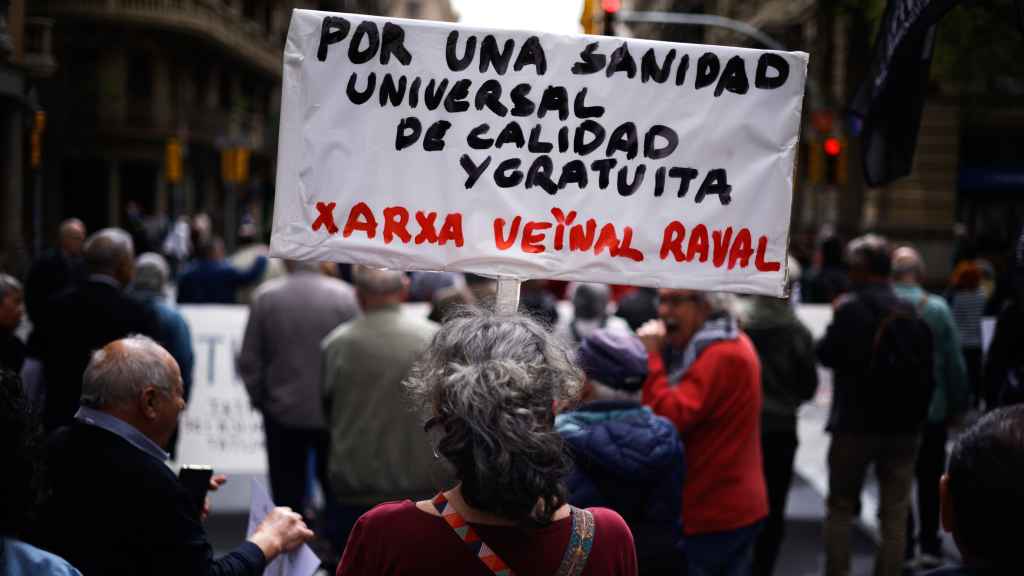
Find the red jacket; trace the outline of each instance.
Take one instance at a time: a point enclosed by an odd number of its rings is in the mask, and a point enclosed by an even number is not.
[[[685,534],[697,534],[726,531],[748,526],[767,516],[768,506],[762,466],[760,434],[760,415],[762,402],[759,361],[755,349],[744,333],[737,340],[720,341],[709,345],[696,359],[677,386],[670,388],[662,359],[658,353],[649,354],[649,375],[643,386],[643,403],[675,424],[684,443],[687,474],[683,488],[682,515]]]

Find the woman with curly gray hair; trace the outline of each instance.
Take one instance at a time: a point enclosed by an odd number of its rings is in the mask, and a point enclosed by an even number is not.
[[[436,457],[451,467],[458,484],[430,500],[393,502],[379,505],[359,519],[350,537],[336,574],[444,574],[636,575],[636,559],[632,537],[621,516],[606,508],[577,509],[568,505],[563,480],[571,466],[554,424],[555,410],[575,400],[583,379],[569,352],[538,323],[526,317],[475,310],[461,313],[445,322],[405,383],[413,400],[424,410],[425,424]]]

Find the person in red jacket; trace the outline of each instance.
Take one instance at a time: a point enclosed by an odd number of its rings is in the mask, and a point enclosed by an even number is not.
[[[687,449],[685,457],[688,474],[683,487],[682,514],[690,576],[751,574],[753,547],[768,509],[761,454],[760,429],[761,394],[759,361],[754,347],[725,307],[723,298],[715,294],[676,289],[660,289],[658,309],[660,319],[648,321],[637,331],[648,351],[649,375],[643,386],[643,403],[675,424]]]

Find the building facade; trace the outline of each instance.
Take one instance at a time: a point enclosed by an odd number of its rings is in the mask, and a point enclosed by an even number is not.
[[[680,26],[629,22],[629,12],[669,11],[722,16],[765,33],[784,48],[811,53],[799,162],[793,200],[791,251],[802,260],[810,261],[816,242],[825,231],[847,239],[870,230],[883,233],[896,243],[911,243],[921,250],[928,264],[928,282],[937,288],[945,283],[967,237],[978,255],[999,261],[1024,222],[1024,117],[1019,102],[1024,93],[1013,81],[1001,80],[1018,88],[1017,97],[992,95],[990,86],[969,87],[945,78],[932,66],[933,81],[922,119],[912,174],[880,188],[867,187],[862,176],[859,143],[845,112],[867,70],[871,52],[872,23],[867,20],[869,9],[816,0],[623,0],[619,34],[673,41],[687,40]],[[722,27],[703,27],[696,42],[764,47],[755,37]],[[841,154],[834,161],[823,158],[822,144],[831,137],[841,144]],[[938,26],[940,41],[948,20]],[[884,2],[873,3],[879,15]]]
[[[449,20],[456,16],[446,0],[35,0],[29,4],[26,21],[46,24],[46,44],[52,60],[48,74],[33,81],[39,108],[47,113],[39,187],[43,201],[23,211],[20,229],[5,228],[4,246],[17,242],[47,244],[59,220],[74,216],[82,219],[90,231],[106,226],[128,227],[142,243],[136,250],[158,249],[165,229],[175,215],[205,212],[212,217],[215,231],[231,246],[240,223],[247,220],[266,233],[272,208],[283,48],[293,7]],[[20,194],[4,191],[5,203],[32,198],[31,186],[21,183]]]

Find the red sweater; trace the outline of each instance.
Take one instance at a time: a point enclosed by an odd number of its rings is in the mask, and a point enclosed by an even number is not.
[[[479,576],[493,576],[493,572],[484,565],[442,518],[420,511],[413,502],[406,500],[378,505],[361,517],[352,529],[341,561],[336,570],[336,576],[365,575],[396,576],[416,574],[449,574]],[[509,564],[515,574],[522,576],[555,574],[571,536],[571,519],[564,518],[544,527],[529,529],[518,527],[472,524],[481,539]],[[615,512],[605,508],[591,507],[596,522],[593,545],[582,576],[637,576],[637,563],[632,535],[624,520]]]
[[[674,423],[684,443],[687,472],[682,495],[682,517],[686,534],[699,534],[732,530],[753,524],[767,515],[768,507],[762,465],[759,418],[762,404],[759,361],[755,350],[745,334],[740,334],[739,339],[717,342],[707,347],[690,367],[677,386],[669,388],[665,367],[659,353],[649,354],[649,375],[643,386],[643,403]]]

